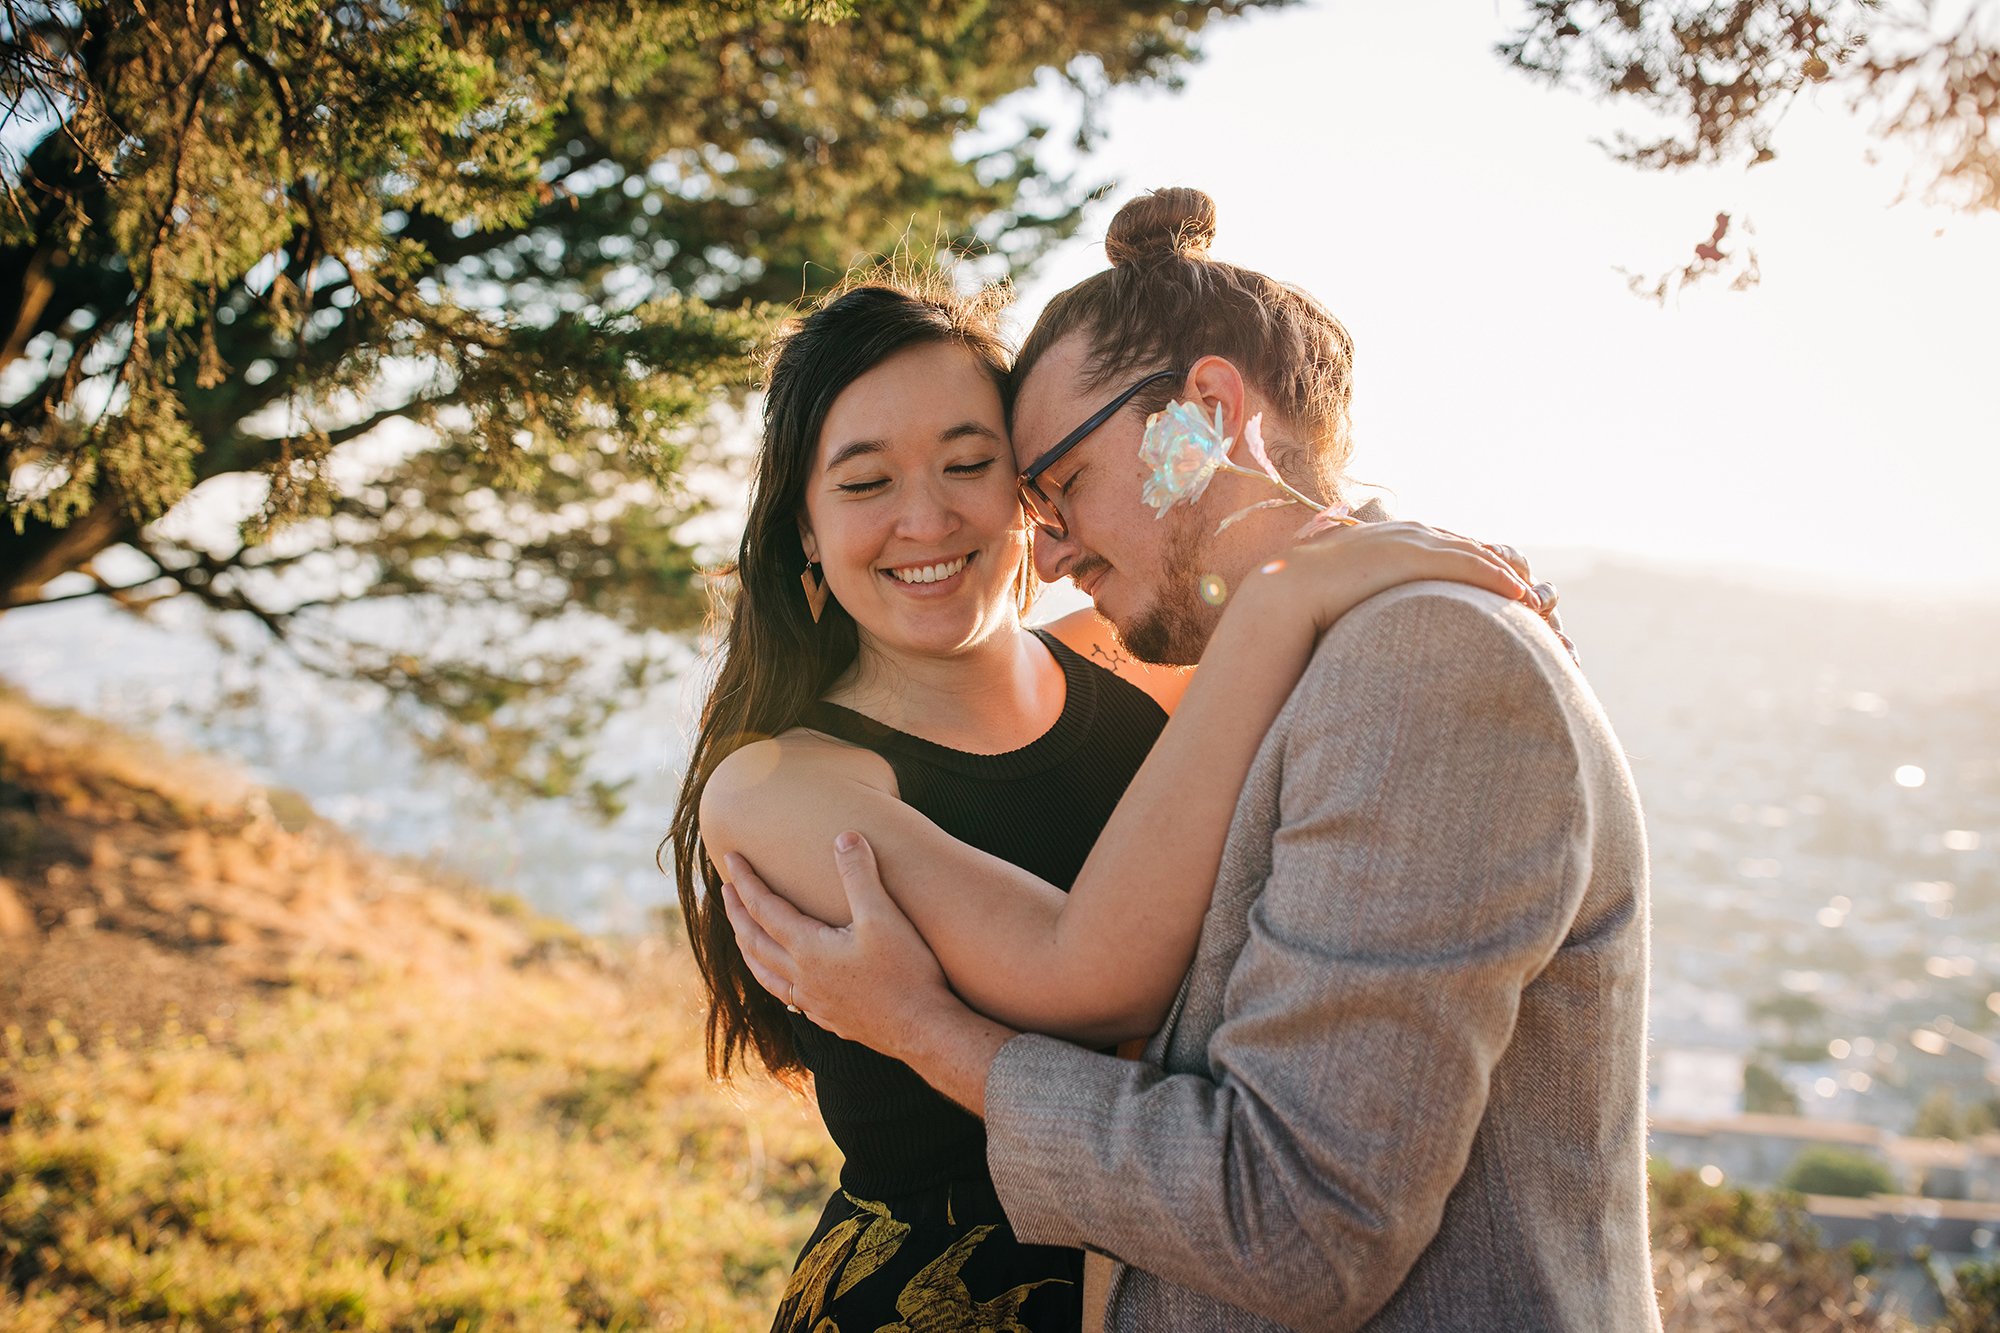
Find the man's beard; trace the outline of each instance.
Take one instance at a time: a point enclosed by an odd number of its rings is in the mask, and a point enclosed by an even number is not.
[[[1138,660],[1157,665],[1189,666],[1197,663],[1215,627],[1219,609],[1204,600],[1200,589],[1204,577],[1198,568],[1202,534],[1196,525],[1183,523],[1164,552],[1158,597],[1127,624],[1114,624],[1114,630],[1127,651]]]

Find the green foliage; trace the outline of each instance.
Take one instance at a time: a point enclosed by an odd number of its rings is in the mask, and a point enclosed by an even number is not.
[[[432,744],[532,791],[579,790],[582,747],[616,694],[565,653],[525,650],[531,629],[587,609],[631,630],[681,629],[699,616],[701,596],[677,528],[694,507],[681,481],[720,440],[711,411],[755,382],[758,344],[779,308],[916,234],[997,274],[1020,269],[1075,227],[1087,189],[1046,164],[1047,124],[986,112],[1056,70],[1080,103],[1086,144],[1093,101],[1115,83],[1171,78],[1205,22],[1280,0],[1049,5],[1032,0],[911,0],[859,6],[762,0],[596,0],[550,8],[399,0],[201,0],[185,5],[0,0],[0,73],[24,152],[0,163],[0,365],[14,387],[0,414],[9,524],[0,525],[0,609],[35,604],[52,578],[79,569],[129,607],[186,592],[219,611],[247,613],[311,668],[390,689]],[[204,480],[248,476],[262,500],[240,534],[173,539],[155,522]],[[147,556],[152,574],[114,586],[89,563],[117,543]],[[343,609],[387,601],[427,632],[390,635]],[[432,633],[451,609],[494,607],[481,635]]]
[[[1969,1136],[1966,1118],[1960,1111],[1953,1093],[1949,1087],[1939,1087],[1932,1090],[1919,1106],[1910,1133],[1916,1137],[1959,1139]]]
[[[1751,1015],[1754,1019],[1774,1021],[1790,1031],[1816,1026],[1825,1020],[1826,1010],[1822,1002],[1809,995],[1780,992],[1761,999],[1751,1006]]]
[[[1978,1333],[2000,1327],[2000,1261],[1988,1260],[1963,1263],[1953,1271],[1957,1289],[1954,1299],[1948,1303],[1949,1329],[1954,1333]]]
[[[1745,1066],[1743,1095],[1745,1112],[1761,1114],[1796,1115],[1801,1110],[1797,1097],[1781,1078],[1760,1062]]]
[[[1788,1169],[1782,1181],[1785,1188],[1803,1193],[1859,1198],[1894,1192],[1894,1183],[1886,1166],[1875,1158],[1850,1150],[1821,1145],[1803,1149]]]
[[[1912,1136],[1966,1140],[1993,1133],[2000,1122],[2000,1099],[1989,1098],[1975,1101],[1961,1109],[1951,1088],[1940,1086],[1932,1090],[1919,1107],[1911,1131]]]

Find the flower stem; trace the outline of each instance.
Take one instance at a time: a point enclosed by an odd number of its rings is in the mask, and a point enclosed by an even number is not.
[[[1245,467],[1225,458],[1220,465],[1221,469],[1277,485],[1294,500],[1316,511],[1324,510],[1327,506],[1299,491],[1281,478],[1259,470]]]

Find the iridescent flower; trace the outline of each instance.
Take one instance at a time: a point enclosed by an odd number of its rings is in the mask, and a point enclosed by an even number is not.
[[[1249,418],[1244,427],[1243,440],[1254,461],[1264,474],[1281,486],[1286,485],[1269,458],[1261,433],[1261,412]]]
[[[1217,403],[1212,421],[1193,404],[1176,401],[1149,417],[1138,455],[1150,470],[1142,488],[1142,499],[1161,517],[1178,502],[1198,502],[1216,471],[1227,465],[1232,439],[1222,433],[1222,406]]]
[[[1142,487],[1142,498],[1161,518],[1178,503],[1197,503],[1216,473],[1224,471],[1268,481],[1284,492],[1283,496],[1255,503],[1226,516],[1217,527],[1217,533],[1258,510],[1297,502],[1315,511],[1314,517],[1300,532],[1300,537],[1339,524],[1354,522],[1344,504],[1324,505],[1288,484],[1272,463],[1261,434],[1261,412],[1244,423],[1243,441],[1256,469],[1233,463],[1228,454],[1236,441],[1224,433],[1222,405],[1217,404],[1211,420],[1194,404],[1175,401],[1149,417],[1138,456],[1150,469]]]

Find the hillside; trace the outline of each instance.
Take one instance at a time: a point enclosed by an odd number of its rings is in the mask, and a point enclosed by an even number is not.
[[[105,1328],[740,1328],[764,1322],[828,1184],[832,1160],[816,1119],[793,1098],[755,1083],[727,1095],[705,1080],[685,957],[666,939],[613,946],[355,847],[298,803],[259,791],[208,760],[163,753],[91,723],[0,696],[0,1322],[5,1331]]]

